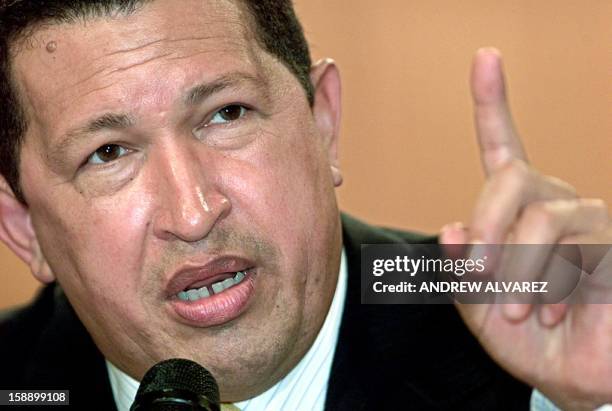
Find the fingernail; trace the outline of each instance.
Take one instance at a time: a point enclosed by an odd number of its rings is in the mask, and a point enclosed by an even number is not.
[[[486,47],[482,47],[477,50],[477,53],[480,54],[484,53],[489,54],[494,54],[498,56],[498,57],[501,56],[500,50],[495,47],[489,46]]]
[[[443,232],[449,230],[465,230],[465,225],[461,222],[452,222],[454,223],[450,223],[443,226],[440,231]]]

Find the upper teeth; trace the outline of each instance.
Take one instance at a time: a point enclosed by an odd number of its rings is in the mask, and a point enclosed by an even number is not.
[[[190,289],[186,291],[182,291],[178,293],[178,299],[185,301],[195,301],[204,298],[208,298],[212,293],[217,294],[239,283],[244,280],[245,276],[245,272],[238,271],[234,276],[214,283],[210,286],[211,290],[206,286],[204,286],[198,289]]]

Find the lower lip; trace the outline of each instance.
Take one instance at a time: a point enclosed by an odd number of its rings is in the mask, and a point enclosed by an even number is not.
[[[181,320],[192,326],[203,327],[207,327],[219,325],[226,323],[238,317],[245,311],[254,292],[254,286],[255,274],[254,270],[249,270],[242,282],[220,293],[194,301],[183,301],[175,297],[170,301],[171,307]]]

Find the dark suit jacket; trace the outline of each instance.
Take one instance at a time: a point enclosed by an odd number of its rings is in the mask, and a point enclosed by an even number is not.
[[[528,410],[531,389],[511,377],[490,359],[464,325],[453,305],[360,305],[360,245],[366,243],[435,243],[436,239],[394,230],[375,228],[343,215],[344,244],[348,263],[347,296],[326,399],[326,410],[442,410],[446,409],[501,410]],[[0,328],[0,389],[70,389],[71,408],[81,410],[116,410],[103,357],[78,319],[58,285],[50,285],[43,289],[31,305],[4,315]]]

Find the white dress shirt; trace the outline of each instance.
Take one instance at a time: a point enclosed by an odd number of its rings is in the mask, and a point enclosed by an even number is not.
[[[337,285],[331,305],[323,325],[313,344],[301,361],[281,380],[275,385],[263,393],[251,399],[233,404],[243,411],[323,411],[326,397],[328,381],[330,374],[341,321],[346,294],[347,278],[347,266],[345,253],[343,249]],[[118,411],[128,411],[134,399],[140,383],[120,370],[107,360],[106,362],[108,373],[114,398]]]
[[[537,390],[535,388],[532,393],[530,405],[530,411],[561,411],[558,407]],[[612,404],[608,404],[600,407],[594,411],[612,411]]]

